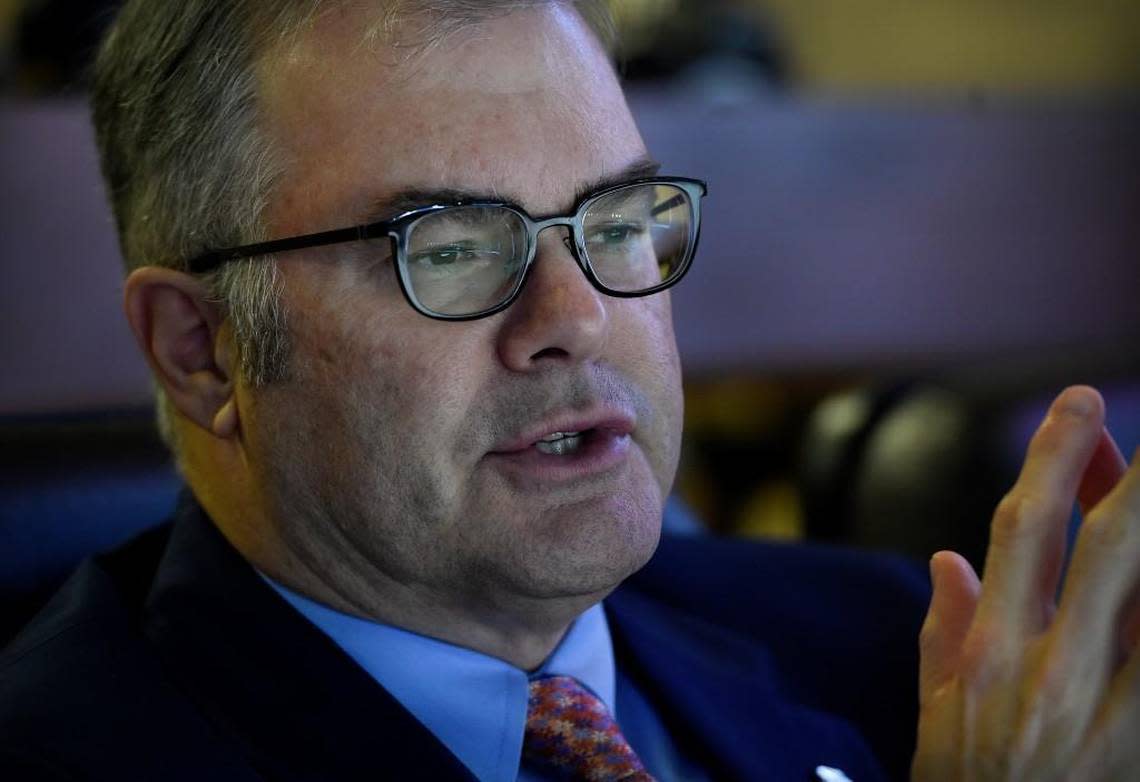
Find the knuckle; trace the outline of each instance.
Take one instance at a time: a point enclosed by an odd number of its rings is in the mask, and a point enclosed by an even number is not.
[[[968,689],[974,691],[984,690],[1000,665],[1000,660],[1004,647],[1004,639],[1002,631],[996,623],[988,622],[976,622],[968,634],[961,648],[959,660],[959,671],[964,686]]]
[[[1046,509],[1046,503],[1039,498],[1015,487],[1001,499],[994,513],[991,533],[995,541],[1000,544],[1014,544],[1023,539],[1037,534],[1041,528],[1040,520]]]
[[[1031,712],[1041,712],[1049,716],[1049,721],[1057,721],[1064,722],[1068,717],[1067,712],[1071,704],[1068,698],[1073,685],[1070,668],[1060,656],[1054,652],[1053,656],[1041,664],[1028,683],[1028,687],[1022,698],[1027,710]]]
[[[919,648],[924,651],[934,648],[940,639],[940,633],[936,620],[932,617],[928,615],[921,628],[919,634]]]
[[[928,616],[920,630],[918,640],[920,654],[924,657],[936,654],[942,648],[944,639],[942,625],[936,618]]]
[[[1115,509],[1111,512],[1107,509],[1099,508],[1087,516],[1082,524],[1078,539],[1080,545],[1108,553],[1131,554],[1140,546],[1140,515],[1133,509]]]

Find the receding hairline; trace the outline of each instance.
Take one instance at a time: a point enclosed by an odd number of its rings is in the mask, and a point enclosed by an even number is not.
[[[410,64],[455,35],[519,11],[554,6],[573,9],[589,28],[601,51],[613,61],[616,35],[604,0],[436,0],[311,0],[308,8],[281,31],[279,26],[265,26],[279,31],[276,40],[257,41],[258,61],[290,56],[303,39],[325,18],[334,14],[359,18],[360,13],[372,18],[362,27],[353,27],[360,47],[383,48],[392,53],[392,65]]]

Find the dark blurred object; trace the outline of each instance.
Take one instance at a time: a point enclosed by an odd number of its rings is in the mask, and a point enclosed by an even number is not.
[[[51,94],[83,90],[86,86],[88,69],[98,47],[100,39],[114,17],[120,4],[119,0],[29,0],[20,19],[15,44],[17,58],[16,81],[20,91],[29,94]]]
[[[1086,381],[1101,389],[1107,403],[1108,427],[1127,456],[1140,444],[1140,352],[1132,345],[1120,345],[1116,351],[1090,350],[1084,354],[971,366],[905,382],[860,387],[830,397],[819,405],[806,430],[801,454],[800,477],[808,537],[876,549],[889,549],[924,558],[941,549],[958,550],[981,571],[988,539],[989,524],[994,508],[1016,479],[1029,440],[1056,393],[1069,384]]]
[[[701,91],[722,94],[726,92],[756,93],[782,88],[787,82],[787,59],[774,27],[765,23],[759,11],[728,0],[680,0],[672,4],[641,4],[641,14],[624,17],[619,8],[618,18],[621,28],[621,70],[629,82],[678,80]],[[676,10],[667,11],[673,4]]]
[[[794,456],[798,451],[809,418],[819,401],[852,386],[852,379],[823,376],[768,377],[718,373],[707,377],[687,377],[685,384],[685,428],[682,459],[677,486],[714,532],[770,539],[795,540],[804,536],[803,512],[797,491]]]

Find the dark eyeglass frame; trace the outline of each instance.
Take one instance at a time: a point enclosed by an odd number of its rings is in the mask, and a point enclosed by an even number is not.
[[[210,272],[231,261],[335,244],[389,238],[394,241],[393,259],[403,296],[416,311],[430,318],[449,321],[467,321],[489,316],[506,309],[516,300],[529,277],[536,255],[538,235],[545,229],[556,226],[568,226],[573,240],[569,245],[576,262],[594,288],[606,295],[621,298],[634,298],[650,295],[673,286],[687,273],[695,253],[700,233],[700,201],[707,193],[707,184],[700,180],[682,177],[651,177],[633,179],[605,187],[582,196],[577,202],[571,214],[534,219],[521,207],[510,202],[490,201],[464,201],[420,207],[400,214],[393,218],[357,226],[261,242],[213,251],[194,257],[186,263],[191,273]],[[471,314],[449,315],[430,310],[418,300],[412,288],[407,265],[407,239],[417,222],[425,217],[456,207],[501,207],[513,212],[521,219],[527,230],[526,259],[514,287],[504,300],[491,307]],[[602,198],[624,189],[646,185],[671,185],[683,191],[692,209],[687,257],[670,278],[650,288],[633,292],[615,290],[602,283],[591,266],[585,246],[583,219],[590,207]],[[654,215],[676,204],[673,198],[654,209]]]

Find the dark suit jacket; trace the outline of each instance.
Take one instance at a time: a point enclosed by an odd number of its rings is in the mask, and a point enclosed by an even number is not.
[[[175,520],[85,564],[0,657],[0,777],[8,779],[289,780],[472,779],[464,766],[394,699],[321,633],[272,592],[214,527],[192,498],[185,498]],[[911,564],[865,554],[697,538],[664,541],[651,564],[606,600],[618,664],[652,702],[676,742],[717,779],[810,780],[818,763],[842,768],[856,782],[904,776],[914,737],[917,633],[926,598],[924,580]]]

